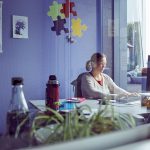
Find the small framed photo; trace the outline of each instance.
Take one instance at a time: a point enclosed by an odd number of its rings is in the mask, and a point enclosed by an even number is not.
[[[13,38],[28,38],[28,17],[24,16],[19,16],[13,15],[13,20],[12,18],[13,24],[12,22],[13,26]]]

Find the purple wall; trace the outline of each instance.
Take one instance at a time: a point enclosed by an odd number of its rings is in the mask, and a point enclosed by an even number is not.
[[[0,69],[1,67],[0,76],[0,102],[1,100],[0,109],[0,116],[1,120],[0,127],[0,132],[4,131],[5,121],[5,117],[8,106],[11,96],[11,77],[16,76],[22,76],[24,79],[24,92],[27,99],[40,99],[44,97],[44,92],[45,84],[44,86],[45,79],[43,79],[43,65],[44,67],[43,54],[44,49],[43,46],[43,8],[43,0],[32,0],[28,1],[20,0],[4,0],[3,3],[3,53],[0,54]],[[29,22],[29,39],[12,39],[12,15],[28,16]]]
[[[68,43],[66,39],[66,35],[62,32],[61,36],[56,36],[55,32],[52,32],[50,29],[53,23],[51,19],[47,16],[47,12],[52,1],[53,0],[30,0],[29,2],[22,0],[4,0],[3,3],[3,52],[0,56],[0,69],[1,67],[0,86],[1,91],[0,94],[1,105],[0,114],[1,121],[0,128],[0,132],[3,132],[5,130],[6,114],[8,107],[9,102],[11,98],[11,77],[16,76],[22,76],[24,79],[24,90],[25,96],[27,100],[32,99],[44,99],[45,93],[45,85],[47,81],[49,74],[56,74],[60,82],[60,97],[63,98],[67,97],[72,96],[72,88],[70,84],[71,81],[76,78],[79,73],[85,71],[85,63],[96,50],[96,0],[81,0],[83,1],[74,0],[76,5],[74,9],[77,11],[78,15],[82,20],[82,22],[88,26],[88,30],[84,32],[83,37],[81,38],[75,38],[76,43],[72,44]],[[29,26],[29,39],[12,39],[12,15],[28,16]],[[70,27],[68,20],[66,26]],[[58,1],[63,3],[63,0]]]
[[[67,98],[73,95],[72,88],[70,82],[76,78],[79,73],[85,71],[85,62],[90,59],[90,57],[97,49],[97,38],[96,7],[96,0],[73,0],[75,3],[74,11],[75,9],[82,20],[82,23],[87,25],[88,29],[83,33],[83,37],[81,38],[76,37],[74,38],[76,42],[72,44],[68,43],[66,39],[66,35],[62,31],[61,36],[56,36],[56,33],[51,31],[51,28],[53,24],[52,20],[46,15],[53,0],[32,0],[28,1],[22,0],[5,0],[3,4],[3,53],[0,54],[0,66],[1,70],[0,79],[0,102],[1,100],[0,109],[0,116],[1,120],[0,127],[0,133],[5,131],[6,114],[11,97],[11,77],[16,76],[22,76],[24,79],[24,90],[25,96],[27,100],[32,99],[44,99],[45,95],[45,86],[47,81],[50,74],[56,74],[60,83],[60,98]],[[29,39],[13,39],[11,34],[12,30],[12,15],[28,16],[29,26]],[[69,19],[67,19],[66,25],[69,29]],[[58,0],[58,2],[62,2],[65,0]],[[76,18],[71,15],[71,17]]]
[[[45,49],[44,53],[45,58],[44,60],[46,65],[45,66],[45,70],[44,74],[46,79],[50,73],[56,73],[57,76],[60,82],[60,89],[61,98],[69,97],[72,96],[72,88],[70,84],[70,82],[76,78],[78,74],[84,71],[85,71],[85,62],[89,59],[90,59],[91,54],[95,52],[96,50],[96,0],[84,0],[80,1],[76,0],[71,0],[75,2],[75,6],[73,9],[77,11],[78,16],[76,17],[72,16],[72,15],[69,17],[74,18],[80,17],[82,19],[82,23],[87,25],[88,26],[88,30],[83,33],[83,37],[81,38],[76,37],[74,38],[76,42],[72,44],[68,43],[66,39],[66,35],[62,30],[61,35],[62,36],[56,36],[56,32],[51,32],[51,26],[53,26],[53,24],[52,19],[47,16],[45,16],[44,34],[45,40]],[[49,0],[45,0],[44,3],[45,8],[44,9],[44,13],[46,14],[48,10],[49,6],[53,3]],[[72,19],[65,19],[67,20],[66,27],[70,28],[69,25],[69,21]],[[62,2],[65,0],[60,0],[57,2]]]

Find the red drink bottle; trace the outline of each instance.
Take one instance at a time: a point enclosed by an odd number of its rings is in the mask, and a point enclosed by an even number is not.
[[[50,108],[55,110],[59,110],[59,83],[55,75],[50,75],[49,78],[48,83],[46,85],[46,106]]]

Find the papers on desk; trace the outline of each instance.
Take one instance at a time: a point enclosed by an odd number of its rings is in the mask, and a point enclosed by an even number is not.
[[[127,97],[122,97],[115,100],[109,100],[110,104],[114,106],[123,107],[128,106],[141,105],[141,98],[143,97],[139,96],[131,96]],[[98,99],[99,103],[101,103],[102,99]],[[102,102],[103,105],[105,105],[105,101],[104,103]]]
[[[150,92],[142,92],[144,93],[138,93],[142,96],[150,96]]]
[[[46,109],[45,104],[45,100],[29,100],[30,103],[36,108],[42,111],[45,111]]]
[[[130,97],[124,98],[117,100],[115,101],[117,102],[112,102],[111,101],[112,105],[120,107],[128,106],[141,105],[141,97],[137,96],[132,96]]]
[[[83,114],[84,114],[86,118],[89,118],[93,116],[94,114],[98,112],[98,109],[94,108],[93,109],[92,107],[91,112],[88,110],[83,110]]]
[[[141,102],[139,101],[135,101],[135,102],[121,103],[115,102],[117,103],[110,103],[114,106],[123,107],[127,107],[132,106],[130,107],[137,105],[141,105]]]
[[[86,100],[85,98],[79,97],[75,97],[67,99],[66,100],[66,101],[76,103],[80,103]]]
[[[130,100],[129,98],[125,99],[124,97],[124,99],[116,100],[110,100],[111,105],[119,107],[132,107],[136,105],[136,106],[139,105],[140,107],[141,103],[141,98],[139,97],[140,98],[135,97],[137,98],[130,97]],[[74,109],[76,104],[79,106],[83,104],[82,103],[78,102],[77,104],[75,99],[75,102],[71,101],[73,102],[67,102],[67,100],[65,99],[61,99],[60,101],[62,105],[60,107],[60,111],[67,112],[68,112]],[[38,109],[42,111],[46,111],[45,100],[30,100],[31,105],[32,104]],[[97,100],[86,100],[86,102],[84,98],[85,104],[87,103],[90,106],[94,104],[93,108],[99,105],[96,104],[98,104]],[[89,113],[90,112],[86,112],[84,113],[88,115]],[[91,111],[95,112],[97,110],[92,111],[94,110]],[[84,106],[84,101],[83,103]]]

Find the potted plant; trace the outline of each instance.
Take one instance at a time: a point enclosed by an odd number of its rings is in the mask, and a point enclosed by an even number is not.
[[[35,117],[32,122],[31,129],[28,136],[32,139],[32,143],[34,141],[31,145],[36,143],[36,145],[43,144],[52,144],[60,142],[69,141],[74,140],[79,138],[83,138],[100,134],[108,133],[114,131],[130,128],[135,127],[135,122],[132,116],[128,114],[122,114],[114,112],[114,108],[110,104],[108,99],[105,99],[105,104],[106,102],[105,108],[101,109],[102,103],[99,106],[99,108],[97,112],[92,114],[93,115],[85,115],[84,111],[92,112],[91,108],[87,105],[83,105],[79,107],[78,107],[73,111],[63,114],[49,108],[47,108],[47,112],[50,112],[47,114],[48,113],[38,113]],[[18,126],[17,131],[15,137],[18,138],[19,136],[19,132],[23,123]],[[107,115],[109,111],[109,115],[107,117]],[[49,113],[50,113],[52,114],[50,116]]]

